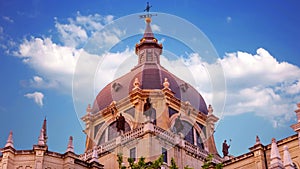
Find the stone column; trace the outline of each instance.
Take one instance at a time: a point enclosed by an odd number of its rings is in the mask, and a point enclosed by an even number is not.
[[[213,114],[213,110],[211,105],[210,104],[208,108],[209,112],[210,113],[208,113],[206,122],[207,124],[206,131],[207,129],[207,137],[208,147],[209,153],[216,154],[218,154],[215,143],[214,137],[215,123],[220,119],[218,118]]]

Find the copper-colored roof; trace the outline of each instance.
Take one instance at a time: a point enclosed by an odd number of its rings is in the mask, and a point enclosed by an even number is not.
[[[170,89],[174,92],[175,97],[179,99],[184,102],[188,101],[193,107],[197,109],[201,112],[207,114],[207,109],[205,101],[199,93],[193,87],[169,72],[165,69],[159,64],[159,58],[155,62],[145,61],[136,66],[132,71],[110,83],[101,90],[97,96],[92,109],[92,112],[95,113],[105,108],[110,105],[114,101],[118,101],[128,96],[133,88],[133,83],[136,77],[139,80],[141,89],[163,89],[163,83],[165,78],[167,78],[170,85]],[[151,18],[146,18],[146,27],[143,38],[141,39],[139,44],[136,45],[136,54],[139,55],[138,52],[139,50],[150,49],[158,49],[160,56],[162,48],[162,45],[157,43],[157,39],[155,38],[150,25]]]
[[[206,104],[204,100],[197,90],[193,88],[190,84],[188,84],[174,75],[158,64],[148,64],[146,63],[134,69],[130,72],[119,78],[113,81],[106,86],[101,90],[97,96],[92,109],[92,112],[95,113],[105,108],[110,105],[112,101],[118,101],[128,96],[131,91],[132,91],[133,87],[133,83],[136,77],[139,79],[141,89],[162,89],[163,87],[164,78],[168,78],[168,82],[170,83],[170,88],[174,93],[175,97],[179,99],[184,102],[189,101],[193,107],[206,114],[207,114],[207,108]],[[118,89],[116,88],[116,84],[118,84]]]

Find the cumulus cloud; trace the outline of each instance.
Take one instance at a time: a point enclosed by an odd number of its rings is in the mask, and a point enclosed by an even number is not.
[[[60,39],[62,43],[66,46],[78,48],[82,48],[86,43],[88,39],[92,37],[103,40],[103,39],[100,38],[105,38],[104,41],[108,43],[114,43],[117,39],[118,41],[117,35],[121,34],[120,33],[120,30],[116,29],[106,32],[99,32],[104,26],[105,25],[111,22],[115,18],[111,15],[104,16],[97,14],[85,16],[81,15],[80,12],[77,12],[77,16],[74,18],[68,18],[68,22],[67,23],[63,23],[59,22],[57,18],[55,18],[55,26],[59,34]],[[94,33],[98,33],[99,37]],[[91,39],[88,40],[91,41]]]
[[[94,53],[102,53],[97,50],[116,43],[120,41],[119,36],[124,35],[126,31],[115,28],[102,30],[105,24],[112,22],[114,17],[112,15],[102,16],[98,14],[83,16],[78,12],[75,18],[68,18],[67,22],[61,23],[58,18],[55,18],[55,26],[60,42],[54,42],[52,37],[32,37],[24,40],[13,54],[22,59],[23,62],[38,72],[40,76],[36,76],[25,83],[28,84],[32,87],[39,88],[53,88],[70,93],[72,88],[72,80],[74,73],[82,79],[86,79],[87,75],[91,73],[98,63],[103,57]],[[80,80],[76,85],[84,85],[84,80]],[[89,37],[89,43],[86,42]],[[110,53],[104,52],[106,55]],[[80,64],[78,64],[78,60],[80,60]]]
[[[30,99],[33,99],[36,104],[42,107],[43,106],[43,102],[44,94],[40,92],[35,92],[31,93],[28,93],[24,95],[26,97]]]
[[[55,24],[61,43],[56,43],[49,37],[32,37],[23,41],[15,55],[22,59],[24,63],[28,65],[37,72],[40,76],[34,76],[30,81],[31,86],[38,88],[53,88],[70,93],[72,88],[83,89],[89,90],[96,86],[96,92],[109,82],[127,72],[136,64],[137,60],[133,49],[129,48],[123,51],[115,53],[104,52],[104,55],[99,56],[97,51],[105,48],[120,41],[120,36],[127,33],[123,30],[119,30],[115,28],[103,31],[98,31],[103,28],[106,23],[112,22],[114,16],[102,16],[98,14],[83,16],[78,12],[76,18],[69,18],[67,23],[61,23],[55,18]],[[300,70],[297,66],[284,62],[277,61],[267,50],[261,48],[254,54],[239,51],[232,53],[228,53],[217,61],[222,64],[227,84],[227,99],[225,105],[224,114],[228,116],[246,113],[253,113],[259,116],[269,119],[275,127],[281,126],[293,116],[294,105],[299,98],[300,86]],[[197,54],[193,53],[186,57],[180,57],[173,59],[169,59],[165,56],[161,56],[161,62],[169,71],[190,83],[202,94],[208,104],[212,103],[212,92],[216,95],[222,91],[213,91],[207,69],[212,69],[214,65],[207,63]],[[74,96],[75,100],[84,95],[84,90],[79,90],[83,93]],[[92,96],[80,98],[87,101],[92,101],[93,96]],[[83,45],[88,38],[90,43],[83,48]],[[153,30],[160,31],[160,28],[152,25]],[[77,78],[72,84],[72,80],[74,73]],[[91,85],[91,78],[96,83]]]
[[[286,62],[279,62],[266,50],[260,47],[255,54],[244,52],[227,53],[224,57],[218,60],[222,64],[226,80],[227,89],[225,106],[223,115],[228,116],[237,115],[245,113],[253,113],[256,115],[270,120],[274,127],[278,127],[282,126],[294,116],[295,105],[300,97],[300,68]],[[161,60],[162,64],[171,72],[193,85],[204,97],[207,104],[212,103],[213,92],[210,77],[206,70],[211,65],[202,60],[198,54],[191,54],[187,57],[183,58],[183,57],[172,60],[167,60],[164,56]],[[217,112],[215,113],[219,114],[222,112]]]
[[[258,116],[264,117],[272,121],[274,127],[281,126],[287,121],[291,120],[294,114],[293,112],[294,106],[297,101],[295,98],[300,95],[299,90],[299,80],[300,68],[286,62],[279,62],[266,50],[260,47],[255,54],[244,52],[228,53],[224,58],[220,60],[223,66],[227,83],[227,97],[225,109],[225,115],[233,115],[245,113],[254,113]]]

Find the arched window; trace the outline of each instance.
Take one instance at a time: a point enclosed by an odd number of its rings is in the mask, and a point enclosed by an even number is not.
[[[184,140],[185,140],[190,143],[194,145],[196,145],[201,148],[204,149],[204,146],[203,141],[201,137],[199,132],[188,122],[184,120],[181,121],[183,125],[183,130],[181,132],[184,136]]]
[[[116,121],[115,121],[109,125],[104,131],[101,135],[100,139],[99,140],[98,145],[102,144],[115,138],[119,135],[118,130],[117,132]],[[125,132],[126,132],[130,131],[130,127],[128,123],[126,121],[125,124]]]
[[[197,146],[203,149],[204,149],[204,146],[203,141],[199,133],[196,131],[196,138]]]
[[[193,126],[189,123],[186,121],[182,120],[183,128],[184,129],[180,132],[184,135],[184,140],[188,141],[189,143],[194,144],[194,137]]]

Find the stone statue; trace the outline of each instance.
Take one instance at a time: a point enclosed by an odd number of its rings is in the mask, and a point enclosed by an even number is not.
[[[147,117],[151,117],[152,112],[151,107],[152,109],[152,104],[150,103],[151,99],[149,98],[146,99],[146,104],[145,102],[143,109],[144,107],[144,113],[143,114]]]
[[[151,99],[149,98],[147,98],[143,108],[144,108],[144,110],[143,114],[148,118],[149,118],[151,122],[155,123],[156,114],[156,110],[152,107],[151,101],[150,103]]]
[[[124,116],[123,117],[121,113],[119,114],[121,115],[116,118],[116,121],[117,125],[116,123],[117,131],[120,132],[120,131],[123,132],[121,131],[125,132],[125,121],[126,123]]]
[[[225,157],[228,156],[228,152],[229,154],[228,150],[230,147],[230,145],[227,145],[226,141],[227,143],[227,140],[224,140],[222,147],[223,156]]]
[[[181,115],[179,115],[175,120],[174,126],[175,132],[175,133],[179,134],[178,133],[182,131],[184,127],[180,118]]]

